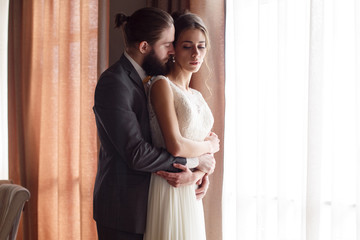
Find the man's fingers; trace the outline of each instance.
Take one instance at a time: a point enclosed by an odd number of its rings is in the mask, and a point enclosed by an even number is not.
[[[171,181],[173,181],[177,179],[176,174],[174,173],[172,173],[164,171],[160,171],[156,172],[157,175],[169,181],[173,180]]]
[[[192,172],[189,168],[183,165],[179,164],[174,164],[174,167],[179,169],[183,171],[177,173],[173,173],[162,171],[160,171],[156,172],[157,175],[165,179],[170,185],[174,187],[178,187],[195,183],[196,179],[194,179],[194,176]]]
[[[205,192],[201,191],[203,192],[197,193],[196,194],[196,199],[198,200],[202,200],[200,199],[204,198],[205,194]]]
[[[206,184],[201,185],[199,188],[198,187],[195,191],[195,192],[197,195],[200,194],[205,193],[207,190],[208,185]]]
[[[195,190],[196,196],[197,199],[199,200],[203,198],[205,197],[203,196],[205,196],[209,186],[210,181],[209,183],[209,180],[208,175],[205,175],[202,179],[202,183],[199,187],[199,188]]]
[[[160,171],[156,172],[157,175],[163,177],[168,177],[169,176],[169,172],[163,171]]]
[[[202,187],[195,190],[196,195],[197,194],[200,194],[205,192],[205,189]]]
[[[183,171],[187,171],[188,169],[185,165],[174,163],[173,165],[174,167],[179,169]]]
[[[169,185],[170,185],[176,188],[181,186],[179,182],[180,181],[167,181]]]

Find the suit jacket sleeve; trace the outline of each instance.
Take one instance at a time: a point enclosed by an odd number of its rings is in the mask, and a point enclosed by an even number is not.
[[[107,154],[113,153],[119,155],[120,159],[124,160],[130,169],[139,171],[154,172],[159,170],[174,171],[179,171],[171,165],[174,163],[186,164],[186,159],[173,156],[163,149],[155,148],[150,144],[151,140],[148,111],[147,108],[146,96],[142,85],[137,84],[130,78],[130,74],[125,71],[119,71],[121,73],[107,72],[101,76],[97,85],[95,93],[95,101],[94,110],[101,144]]]

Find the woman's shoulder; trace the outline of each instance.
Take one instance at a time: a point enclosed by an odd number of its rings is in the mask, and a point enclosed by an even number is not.
[[[153,92],[160,93],[164,91],[167,91],[171,86],[169,78],[163,75],[158,75],[150,78],[145,84],[145,88],[147,93],[150,95],[150,92]]]
[[[152,85],[154,83],[157,81],[162,80],[170,81],[169,78],[163,75],[158,75],[151,77],[150,81]]]
[[[162,75],[155,75],[157,76],[153,76],[151,77],[149,76],[144,82],[144,84],[145,88],[149,88],[148,89],[152,88],[152,87],[155,83],[160,81],[161,82],[165,82],[163,83],[170,82],[170,81],[166,76]]]
[[[149,93],[152,89],[154,85],[156,82],[160,82],[167,83],[169,79],[165,76],[161,75],[158,75],[154,76],[150,76],[146,78],[143,82],[146,92]]]

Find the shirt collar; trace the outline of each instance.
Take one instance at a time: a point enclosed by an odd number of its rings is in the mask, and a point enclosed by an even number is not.
[[[137,72],[141,79],[144,79],[146,76],[146,74],[142,67],[132,58],[131,57],[125,50],[124,53],[125,57],[129,60]]]

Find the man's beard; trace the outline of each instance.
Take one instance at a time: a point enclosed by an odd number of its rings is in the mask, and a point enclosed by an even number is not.
[[[159,58],[156,55],[153,49],[144,59],[142,66],[142,67],[145,71],[147,75],[151,76],[158,75],[165,75],[167,71],[167,68],[165,63],[161,62]]]

